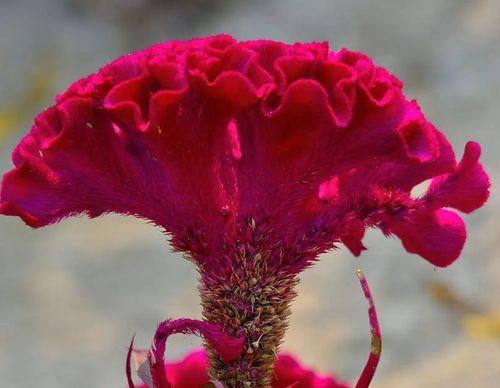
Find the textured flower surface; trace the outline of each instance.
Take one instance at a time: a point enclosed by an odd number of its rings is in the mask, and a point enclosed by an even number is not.
[[[175,249],[185,252],[199,270],[203,317],[211,326],[189,328],[203,335],[215,329],[242,341],[242,355],[235,359],[224,359],[213,342],[206,338],[211,377],[230,386],[268,386],[272,378],[275,356],[285,331],[299,271],[314,263],[318,255],[343,243],[357,256],[365,249],[362,240],[366,227],[377,227],[387,235],[397,235],[406,250],[419,255],[436,266],[445,267],[458,258],[466,238],[465,224],[453,209],[468,213],[480,207],[488,197],[489,181],[479,161],[480,145],[469,141],[459,164],[447,139],[424,116],[417,103],[404,98],[400,81],[365,55],[345,50],[331,51],[326,43],[286,44],[266,40],[239,42],[226,36],[163,43],[120,58],[73,85],[56,99],[56,104],[38,116],[32,128],[13,153],[14,169],[4,176],[0,194],[0,213],[19,216],[32,227],[41,227],[72,215],[85,214],[92,218],[108,212],[134,215],[160,226],[170,238]],[[421,196],[412,196],[413,187],[430,179],[429,189]]]

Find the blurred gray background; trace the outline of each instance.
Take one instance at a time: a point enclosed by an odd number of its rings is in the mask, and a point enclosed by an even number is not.
[[[467,219],[469,238],[461,259],[448,270],[436,270],[418,257],[407,254],[396,240],[387,240],[376,230],[369,233],[365,242],[369,249],[360,259],[353,259],[345,249],[325,255],[317,265],[304,273],[284,347],[320,371],[354,381],[363,366],[369,350],[369,332],[365,302],[353,271],[359,266],[364,270],[376,299],[384,338],[382,360],[373,387],[497,387],[500,380],[500,228],[498,191],[500,152],[499,120],[500,102],[500,2],[496,0],[380,0],[240,1],[168,0],[0,0],[0,174],[10,169],[9,152],[28,129],[34,116],[51,103],[53,96],[74,81],[116,57],[160,41],[227,32],[239,39],[266,38],[290,42],[328,40],[334,50],[344,47],[366,52],[406,82],[406,95],[419,100],[428,117],[451,139],[459,156],[468,138],[483,143],[484,161],[493,181],[492,196],[487,206]],[[200,316],[196,285],[197,277],[192,265],[171,251],[162,233],[142,221],[116,216],[108,216],[95,220],[73,219],[36,231],[30,229],[15,218],[0,217],[0,387],[124,387],[124,362],[126,347],[134,332],[139,346],[148,346],[157,322],[167,317]],[[200,344],[194,337],[175,337],[168,346],[167,357],[174,360]]]

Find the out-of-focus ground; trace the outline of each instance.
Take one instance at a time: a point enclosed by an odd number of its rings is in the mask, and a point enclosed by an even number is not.
[[[328,40],[335,50],[343,46],[366,52],[406,82],[406,94],[419,100],[428,117],[451,139],[459,155],[467,139],[479,140],[484,148],[483,161],[492,177],[493,191],[487,207],[467,218],[469,238],[461,259],[448,270],[436,270],[418,257],[407,254],[396,240],[385,240],[379,232],[369,233],[366,240],[369,251],[356,261],[344,249],[324,256],[316,266],[304,273],[284,349],[291,350],[319,370],[353,381],[364,364],[369,348],[369,332],[365,301],[353,272],[356,267],[363,268],[376,297],[384,338],[382,360],[373,387],[497,387],[500,380],[500,219],[498,190],[500,154],[500,2],[496,0],[403,0],[366,1],[356,0],[284,1],[122,0],[0,0],[0,173],[8,171],[10,149],[29,128],[32,118],[72,81],[92,71],[117,56],[163,40],[227,32],[242,40],[262,37],[287,41]],[[0,218],[0,387],[124,387],[124,351],[134,331],[139,345],[147,347],[157,322],[167,317],[200,316],[195,273],[193,266],[171,251],[161,232],[140,221],[117,216],[107,216],[98,220],[74,219],[34,232],[15,218]],[[200,343],[193,337],[174,337],[167,352],[170,359],[177,358]]]

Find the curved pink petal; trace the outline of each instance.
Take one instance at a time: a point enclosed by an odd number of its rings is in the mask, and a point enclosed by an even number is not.
[[[160,323],[154,337],[152,346],[149,355],[149,361],[151,374],[154,388],[169,388],[164,371],[164,357],[166,341],[170,335],[179,333],[186,334],[197,334],[203,337],[215,351],[223,362],[231,361],[239,357],[243,350],[243,346],[245,342],[245,338],[236,338],[225,333],[219,325],[209,323],[205,321],[181,318],[176,320],[168,320]]]
[[[132,356],[139,357],[137,371],[142,380],[152,388],[196,387],[198,383],[202,384],[206,377],[208,377],[206,370],[206,361],[200,353],[190,356],[180,363],[170,364],[165,368],[164,356],[167,338],[174,334],[196,334],[203,337],[220,358],[224,362],[232,361],[241,355],[245,341],[244,337],[237,338],[225,333],[219,325],[209,323],[205,321],[182,318],[175,320],[167,320],[160,323],[156,331],[151,348],[148,352],[133,350],[133,339],[130,345],[127,355],[126,368],[127,379],[130,388],[135,388],[132,380],[130,363]]]
[[[446,267],[456,260],[459,256],[465,243],[466,235],[465,225],[462,219],[455,213],[448,210],[440,209],[435,211],[422,211],[414,213],[408,219],[395,220],[391,221],[390,225],[391,231],[401,239],[405,248],[408,252],[418,254],[433,264],[439,267]]]
[[[424,198],[431,206],[436,208],[443,207],[451,207],[466,213],[469,213],[481,207],[486,201],[489,195],[489,190],[490,184],[489,179],[482,165],[478,162],[481,152],[480,145],[474,142],[470,142],[466,145],[463,157],[455,172],[434,178]]]
[[[348,388],[348,385],[339,381],[332,377],[318,375],[311,370],[304,367],[292,355],[284,353],[286,354],[279,354],[275,364],[275,377],[272,383],[272,388],[289,388],[293,387],[302,388]]]
[[[165,367],[166,373],[173,388],[179,388],[183,387],[188,388],[196,388],[201,387],[210,380],[207,372],[208,364],[206,353],[200,349],[188,355],[181,361],[174,363],[168,363]]]

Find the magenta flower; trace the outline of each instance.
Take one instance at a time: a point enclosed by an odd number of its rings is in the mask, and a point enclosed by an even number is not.
[[[275,362],[275,373],[271,384],[272,388],[288,388],[292,387],[297,388],[347,388],[350,386],[338,381],[331,377],[316,375],[313,371],[301,366],[297,360],[291,355],[287,354],[279,354]],[[168,378],[172,388],[199,388],[205,386],[211,382],[207,371],[208,367],[208,361],[206,353],[203,349],[193,352],[180,361],[175,363],[169,363],[165,365],[164,372]],[[139,352],[135,357],[139,364],[142,355]],[[148,384],[143,384],[139,388],[148,388]]]
[[[445,267],[458,258],[466,238],[464,222],[451,208],[468,213],[480,207],[488,198],[489,180],[479,161],[480,146],[470,141],[459,164],[447,139],[426,119],[415,101],[408,101],[402,93],[402,82],[363,55],[345,50],[331,52],[326,43],[286,44],[269,41],[237,42],[227,35],[181,42],[163,43],[121,58],[72,85],[52,106],[36,118],[34,126],[12,154],[15,168],[4,176],[0,197],[0,213],[19,216],[32,227],[40,227],[83,212],[92,218],[108,212],[136,215],[162,227],[176,249],[186,253],[199,271],[204,321],[168,321],[157,334],[148,361],[153,386],[165,388],[169,384],[163,372],[163,340],[172,332],[197,332],[205,337],[211,378],[228,386],[268,387],[272,379],[276,353],[283,338],[299,272],[315,262],[318,256],[342,243],[358,256],[364,248],[362,240],[366,227],[374,227],[400,238],[407,252],[416,253],[436,266]],[[413,197],[410,190],[418,184],[431,179],[431,186],[422,197]]]

